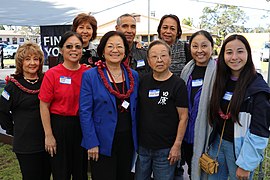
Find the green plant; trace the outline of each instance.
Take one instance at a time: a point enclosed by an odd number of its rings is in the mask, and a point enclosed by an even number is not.
[[[269,142],[267,147],[265,151],[265,153],[262,169],[263,169],[264,179],[265,180],[266,180],[270,179],[270,142]],[[255,170],[254,177],[253,179],[258,179],[259,167]]]
[[[3,180],[21,180],[22,178],[20,171],[19,165],[16,157],[13,151],[12,150],[12,146],[1,143],[0,144],[0,179]]]

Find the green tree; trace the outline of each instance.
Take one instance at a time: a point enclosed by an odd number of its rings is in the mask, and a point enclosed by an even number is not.
[[[202,29],[204,29],[223,38],[229,33],[234,33],[232,32],[239,33],[246,32],[246,30],[244,26],[244,24],[248,18],[243,10],[242,10],[236,6],[220,4],[218,4],[214,7],[205,7],[203,10],[203,14],[200,18],[201,22],[200,27]]]
[[[193,25],[193,18],[187,17],[189,18],[185,18],[182,20],[182,24],[192,27]]]
[[[0,25],[0,30],[5,30],[4,26],[2,25]]]

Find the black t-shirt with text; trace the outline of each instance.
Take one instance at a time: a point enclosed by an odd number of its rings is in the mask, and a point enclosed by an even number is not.
[[[144,147],[152,149],[157,149],[170,148],[173,144],[176,138],[179,121],[179,116],[176,107],[188,108],[188,99],[186,86],[184,81],[180,78],[175,75],[173,75],[168,79],[164,81],[158,81],[154,79],[152,73],[150,73],[141,79],[139,90],[139,130],[138,128],[139,136],[139,144]]]

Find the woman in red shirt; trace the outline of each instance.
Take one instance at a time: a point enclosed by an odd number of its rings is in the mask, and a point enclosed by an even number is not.
[[[54,180],[61,179],[70,179],[72,174],[73,179],[87,179],[87,155],[85,150],[80,146],[82,137],[80,123],[78,114],[79,106],[79,98],[82,75],[84,71],[88,69],[86,66],[79,64],[82,54],[83,41],[80,35],[75,32],[68,31],[63,35],[59,44],[60,51],[64,58],[64,62],[50,69],[45,73],[44,80],[41,86],[39,97],[40,101],[40,109],[42,122],[45,134],[45,149],[51,156],[51,160],[52,172]]]

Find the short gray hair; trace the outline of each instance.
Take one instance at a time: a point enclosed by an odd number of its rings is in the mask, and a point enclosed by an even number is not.
[[[151,42],[147,50],[147,57],[149,57],[149,52],[153,46],[158,45],[164,45],[167,49],[170,57],[171,55],[171,48],[165,41],[161,40],[153,40],[155,41]]]
[[[124,14],[118,17],[116,21],[117,26],[120,26],[121,24],[121,19],[124,17],[132,17],[135,21],[136,23],[136,21],[135,17],[131,14],[125,13],[127,14]]]

